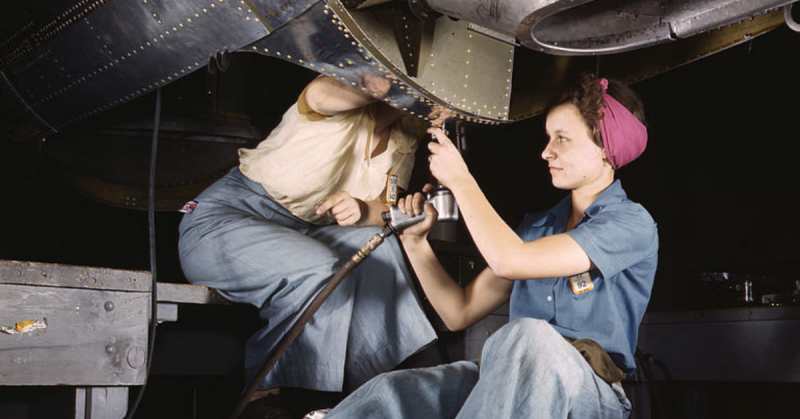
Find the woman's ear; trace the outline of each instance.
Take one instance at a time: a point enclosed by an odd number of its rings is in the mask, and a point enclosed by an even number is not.
[[[610,162],[607,155],[604,147],[600,147],[600,151],[602,154],[602,159],[604,163],[604,164],[608,164],[608,165],[613,167]]]

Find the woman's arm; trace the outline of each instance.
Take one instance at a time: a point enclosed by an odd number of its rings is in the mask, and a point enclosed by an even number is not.
[[[454,331],[465,329],[482,319],[508,301],[513,286],[512,282],[499,277],[490,269],[485,269],[464,289],[453,280],[439,262],[427,239],[427,235],[437,216],[436,212],[430,204],[425,204],[426,218],[422,222],[403,231],[400,238],[413,269],[428,299],[448,329]],[[420,213],[405,206],[407,199],[397,204],[409,214]],[[415,194],[418,203],[420,194]]]
[[[470,173],[459,152],[439,128],[428,130],[435,135],[439,143],[428,143],[432,153],[431,164],[431,173],[453,192],[463,218],[478,249],[496,275],[509,279],[527,279],[556,277],[574,275],[588,271],[592,266],[591,260],[578,243],[567,234],[559,234],[542,238],[531,242],[523,242],[495,211]]]
[[[305,90],[305,99],[311,109],[320,114],[330,116],[365,106],[385,96],[391,85],[390,81],[384,77],[373,76],[365,74],[361,80],[362,90],[344,84],[329,77],[321,76],[311,81]]]

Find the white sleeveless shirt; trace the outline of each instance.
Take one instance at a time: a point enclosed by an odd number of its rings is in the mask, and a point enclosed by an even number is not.
[[[306,104],[304,91],[297,102],[285,113],[281,122],[255,149],[239,149],[241,172],[250,179],[261,184],[270,195],[293,214],[306,221],[322,225],[336,222],[329,214],[317,215],[315,208],[323,199],[340,190],[344,190],[354,197],[364,201],[377,200],[385,190],[388,175],[397,175],[399,188],[407,188],[413,167],[417,142],[411,125],[403,118],[392,127],[387,149],[376,157],[370,157],[374,130],[376,106],[385,106],[377,103],[330,117],[326,117],[315,112]]]

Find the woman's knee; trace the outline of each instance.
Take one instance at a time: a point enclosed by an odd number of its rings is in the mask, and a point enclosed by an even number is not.
[[[515,358],[519,361],[547,365],[549,357],[553,356],[557,357],[566,342],[546,321],[530,318],[522,318],[513,321],[502,327],[490,337],[486,344],[485,351],[492,352],[500,352],[506,356]]]
[[[420,393],[429,394],[434,394],[439,392],[448,393],[460,391],[468,393],[478,380],[479,374],[477,365],[468,361],[459,361],[448,364],[443,364],[431,367],[418,368],[397,370],[381,374],[370,380],[375,389],[389,393],[408,394]],[[467,390],[460,389],[467,386]]]
[[[495,335],[503,339],[509,339],[517,341],[539,341],[544,338],[551,338],[554,336],[560,336],[550,324],[543,320],[531,318],[520,318],[510,322],[497,331]]]

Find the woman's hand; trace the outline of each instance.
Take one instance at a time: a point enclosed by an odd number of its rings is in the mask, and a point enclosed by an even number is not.
[[[405,240],[425,240],[429,232],[435,223],[438,216],[436,209],[430,204],[424,203],[427,200],[426,193],[433,189],[433,185],[427,184],[423,187],[423,193],[418,192],[400,199],[397,204],[398,209],[411,217],[417,216],[424,211],[426,216],[424,220],[401,231],[401,239]]]
[[[364,73],[360,78],[360,83],[365,93],[376,99],[380,99],[384,98],[391,88],[391,80],[386,77],[379,74]]]
[[[428,116],[432,127],[441,127],[445,122],[449,118],[454,116],[452,111],[440,105],[435,105],[431,111]]]
[[[349,226],[356,225],[362,218],[365,212],[364,202],[353,197],[345,191],[341,190],[326,198],[316,206],[316,213],[319,215],[329,212],[335,218],[338,225],[343,226]]]
[[[456,188],[458,184],[471,178],[468,168],[460,153],[453,143],[444,133],[440,128],[432,127],[426,131],[435,136],[438,142],[429,141],[428,146],[431,153],[429,160],[431,173],[442,184],[452,190]]]

